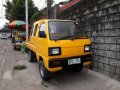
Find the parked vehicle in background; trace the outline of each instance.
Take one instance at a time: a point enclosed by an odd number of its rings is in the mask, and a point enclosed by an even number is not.
[[[7,41],[7,34],[6,33],[2,33],[0,38],[2,39],[6,39]]]
[[[82,25],[70,20],[62,20],[46,19],[42,19],[44,20],[40,20],[34,23],[32,28],[30,36],[30,40],[25,43],[28,49],[28,58],[30,62],[33,62],[35,58],[36,58],[39,63],[39,68],[40,74],[43,80],[47,80],[50,76],[51,72],[54,72],[59,71],[65,69],[71,69],[75,71],[80,71],[84,68],[82,67],[85,66],[90,65],[92,59],[91,46],[90,48],[91,44],[90,39],[88,38],[84,29],[82,26]]]

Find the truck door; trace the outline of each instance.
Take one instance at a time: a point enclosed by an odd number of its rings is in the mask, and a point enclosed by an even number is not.
[[[36,39],[35,41],[36,38],[36,34],[37,36],[36,32],[37,34],[38,24],[36,24],[33,32],[33,41],[32,41],[35,46],[36,43]]]
[[[45,56],[49,54],[47,54],[48,50],[47,52],[48,45],[47,47],[48,43],[47,38],[47,32],[46,34],[47,27],[45,22],[42,22],[39,27],[38,36],[40,38],[37,38],[37,47],[39,48],[38,51],[41,55]]]

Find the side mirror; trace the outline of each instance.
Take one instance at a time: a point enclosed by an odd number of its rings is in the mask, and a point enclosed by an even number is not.
[[[46,36],[45,31],[40,31],[39,34],[40,37],[46,38]]]

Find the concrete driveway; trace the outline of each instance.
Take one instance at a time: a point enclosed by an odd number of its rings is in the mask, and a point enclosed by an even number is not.
[[[52,80],[46,81],[48,82],[43,82],[39,74],[38,64],[36,63],[31,63],[27,61],[27,54],[21,54],[21,52],[17,51],[13,51],[11,44],[9,44],[7,49],[8,49],[5,66],[3,72],[4,70],[3,74],[0,87],[0,90],[120,90],[120,84],[119,82],[101,74],[94,71],[89,70],[85,68],[84,68],[82,72],[76,73],[72,71],[64,72],[58,72],[54,74],[53,75],[51,79]],[[13,70],[13,66],[15,65],[18,64],[23,65],[23,64],[27,66],[27,69],[23,70],[18,70],[20,71]]]
[[[25,61],[20,61],[17,63],[21,64],[25,63],[23,64],[27,65],[28,68],[26,70],[20,71],[19,71],[15,73],[14,74],[13,78],[21,81],[21,86],[26,87],[23,89],[28,90],[120,90],[120,83],[117,81],[109,78],[99,73],[89,70],[85,68],[84,68],[82,72],[76,73],[72,71],[60,72],[53,74],[52,79],[46,82],[44,82],[42,81],[40,75],[39,76],[38,64],[36,63],[32,64]]]

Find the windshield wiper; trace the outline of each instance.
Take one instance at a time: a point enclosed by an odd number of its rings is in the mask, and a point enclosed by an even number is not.
[[[69,35],[71,36],[67,36],[57,39],[58,40],[67,39],[68,38],[75,37],[77,35]]]
[[[85,36],[77,35],[72,39],[87,39],[89,37]]]
[[[66,36],[55,40],[60,40],[64,39],[62,40],[69,38],[71,38],[71,40],[77,39],[81,39],[79,38],[83,39],[87,39],[89,37],[77,35],[69,35],[71,36]]]

